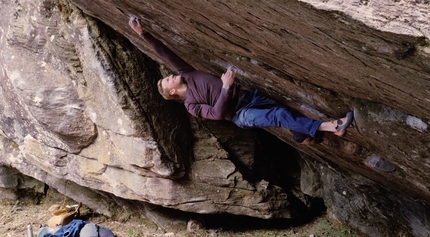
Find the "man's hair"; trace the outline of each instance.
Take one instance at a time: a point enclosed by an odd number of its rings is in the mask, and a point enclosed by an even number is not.
[[[162,87],[162,80],[164,79],[159,79],[157,83],[158,90],[162,97],[167,100],[180,100],[181,98],[180,96],[176,95],[170,95],[169,92],[170,89]]]

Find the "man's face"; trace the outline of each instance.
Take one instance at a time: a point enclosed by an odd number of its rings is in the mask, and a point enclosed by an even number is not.
[[[181,77],[178,75],[170,75],[162,80],[161,84],[162,88],[170,90],[173,89],[178,89],[181,84]]]

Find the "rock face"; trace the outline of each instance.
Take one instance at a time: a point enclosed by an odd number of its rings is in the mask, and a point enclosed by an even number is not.
[[[13,2],[1,1],[0,40],[0,82],[1,173],[4,178],[0,192],[19,186],[11,181],[16,170],[43,182],[76,199],[90,200],[86,204],[104,214],[114,216],[112,205],[99,205],[94,201],[102,197],[118,205],[118,197],[194,213],[227,213],[268,219],[283,218],[303,218],[300,214],[313,211],[318,200],[322,200],[333,218],[371,236],[426,236],[430,234],[430,193],[429,158],[430,75],[429,22],[430,4],[426,1],[396,1],[388,3],[369,1],[265,1],[158,1],[60,0],[20,0]],[[163,100],[157,91],[156,81],[171,71],[169,65],[158,66],[164,63],[128,26],[128,18],[132,15],[142,18],[147,29],[193,66],[220,75],[229,65],[238,68],[238,83],[250,88],[255,88],[306,115],[321,120],[337,118],[354,107],[356,117],[354,126],[343,139],[326,134],[324,143],[311,146],[298,146],[292,141],[290,132],[280,129],[266,129],[285,143],[280,142],[262,131],[241,130],[228,123],[204,121],[190,117],[180,103]],[[287,144],[296,148],[299,152],[292,152]]]

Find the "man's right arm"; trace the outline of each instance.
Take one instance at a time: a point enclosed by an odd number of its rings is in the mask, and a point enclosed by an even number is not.
[[[222,89],[218,100],[214,106],[211,106],[207,104],[193,104],[185,103],[185,106],[188,112],[192,115],[196,117],[201,118],[212,120],[225,120],[227,117],[229,110],[229,102],[231,98],[232,92],[233,91],[223,88]]]
[[[130,19],[129,24],[134,31],[147,41],[158,55],[172,65],[180,74],[192,71],[196,70],[176,54],[172,51],[159,40],[154,37],[149,33],[144,31],[139,20],[135,18],[134,19]]]
[[[189,113],[197,117],[213,120],[223,120],[227,118],[227,116],[232,115],[229,112],[230,101],[232,97],[233,90],[231,88],[235,80],[236,70],[229,68],[221,77],[222,83],[222,87],[219,96],[217,100],[213,106],[206,104],[192,104],[184,103]]]

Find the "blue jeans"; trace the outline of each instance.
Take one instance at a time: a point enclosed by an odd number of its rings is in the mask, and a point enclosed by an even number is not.
[[[256,128],[277,127],[281,127],[300,133],[315,137],[318,128],[323,122],[312,119],[291,111],[284,106],[260,94],[256,91],[248,91],[240,98],[231,122],[242,128]]]

